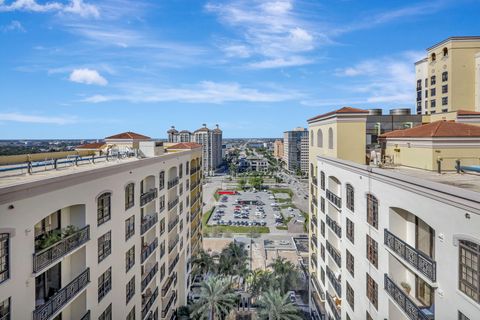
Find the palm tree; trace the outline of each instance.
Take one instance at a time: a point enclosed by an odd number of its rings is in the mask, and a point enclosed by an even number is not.
[[[290,300],[288,295],[283,295],[277,290],[269,290],[262,295],[259,300],[259,307],[258,311],[259,319],[266,320],[301,320],[302,318],[299,314],[297,308]]]
[[[193,269],[193,273],[196,275],[205,275],[209,273],[214,270],[214,263],[213,259],[208,253],[203,250],[200,250],[199,252],[192,261]]]
[[[273,273],[268,270],[264,270],[258,269],[251,272],[247,280],[249,286],[249,290],[248,290],[252,297],[256,298],[264,292],[268,291],[275,283],[275,279]]]
[[[203,282],[201,286],[200,297],[198,301],[192,305],[192,314],[193,318],[213,320],[225,319],[225,318],[236,305],[237,295],[232,291],[231,284],[226,278],[219,276],[214,276]]]
[[[272,269],[282,294],[285,294],[288,290],[297,285],[299,278],[299,273],[297,268],[292,262],[288,261],[284,258],[278,257],[269,265]]]

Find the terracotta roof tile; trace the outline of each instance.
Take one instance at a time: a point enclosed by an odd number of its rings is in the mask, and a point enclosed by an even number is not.
[[[166,148],[169,149],[193,149],[202,147],[202,145],[197,143],[191,142],[182,142]]]
[[[133,132],[129,132],[131,131],[127,132],[126,132],[110,136],[105,138],[106,139],[151,139],[150,137]]]
[[[323,114],[316,116],[307,120],[308,122],[322,118],[337,114],[347,114],[351,113],[354,114],[359,113],[368,114],[369,112],[368,110],[358,109],[359,108],[345,107],[340,108],[340,109]]]
[[[78,149],[101,149],[105,144],[104,142],[100,142],[98,143],[91,143],[87,144],[79,145],[74,148]]]
[[[382,138],[400,138],[404,137],[408,138],[423,137],[480,137],[480,127],[478,126],[450,121],[441,120],[430,123],[418,126],[408,129],[398,130],[386,133],[380,136]]]
[[[480,112],[467,110],[458,110],[457,113],[457,115],[476,115],[480,116]]]

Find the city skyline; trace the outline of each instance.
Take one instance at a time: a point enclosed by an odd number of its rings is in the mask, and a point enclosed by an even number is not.
[[[0,114],[0,134],[4,139],[101,138],[112,132],[134,131],[153,137],[164,137],[164,132],[173,124],[179,127],[195,127],[204,122],[213,127],[217,123],[223,128],[225,138],[280,137],[283,131],[299,126],[306,127],[306,119],[331,109],[347,105],[362,108],[378,108],[415,107],[414,62],[425,55],[425,48],[452,35],[471,35],[479,3],[474,1],[439,1],[379,2],[339,1],[324,3],[313,1],[197,1],[156,3],[139,0],[134,8],[123,0],[95,1],[76,1],[69,2],[17,1],[2,1],[0,5],[0,39],[7,49],[0,52],[2,103]]]

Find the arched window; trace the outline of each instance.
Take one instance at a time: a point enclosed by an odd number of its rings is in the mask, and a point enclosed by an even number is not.
[[[444,47],[446,48],[443,48],[443,55],[444,57],[448,56],[448,48]]]
[[[181,179],[183,176],[183,166],[182,162],[179,166],[179,178]]]
[[[189,162],[187,161],[185,165],[186,167],[186,175],[190,174],[189,173]]]
[[[352,185],[348,184],[346,186],[346,202],[347,208],[353,212],[354,212],[354,189]]]
[[[468,296],[478,303],[480,303],[480,245],[470,241],[464,240],[459,240],[459,289]]]
[[[104,193],[98,197],[97,202],[97,219],[98,225],[100,225],[106,222],[111,219],[111,193],[107,192],[108,193]]]
[[[321,129],[320,128],[317,132],[317,147],[322,148],[323,148],[323,133]]]
[[[161,171],[159,174],[159,190],[160,190],[164,189],[165,185],[165,171]]]
[[[367,222],[374,227],[378,229],[378,201],[376,197],[370,194],[367,194]]]
[[[436,61],[436,55],[437,54],[433,53],[431,55],[431,61]]]
[[[314,146],[314,133],[312,129],[310,132],[310,146]]]
[[[325,190],[325,174],[322,170],[320,176],[320,181],[321,189],[324,190]]]
[[[328,133],[328,147],[329,149],[333,149],[334,138],[333,135],[333,129],[331,128],[329,128]]]
[[[129,183],[125,188],[125,210],[126,210],[134,206],[134,183]]]

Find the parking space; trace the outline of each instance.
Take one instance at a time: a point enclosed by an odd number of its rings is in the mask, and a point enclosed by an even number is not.
[[[221,196],[219,201],[216,206],[215,209],[208,222],[209,225],[226,225],[249,226],[261,226],[274,227],[283,223],[280,207],[281,203],[277,203],[274,195],[267,191],[249,191],[245,192],[240,192],[235,195],[227,195]]]

